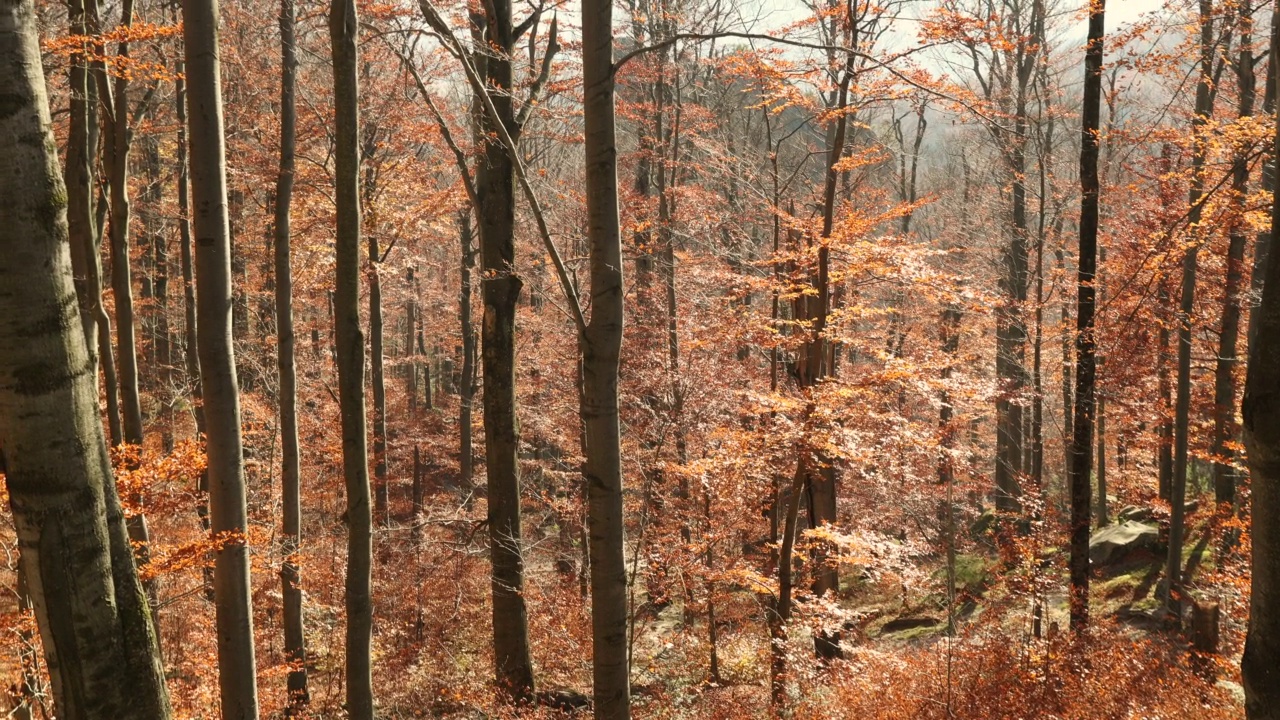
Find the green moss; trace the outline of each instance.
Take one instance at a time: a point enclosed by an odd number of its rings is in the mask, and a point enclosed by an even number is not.
[[[984,556],[961,554],[956,556],[955,565],[955,580],[957,592],[979,595],[991,584],[991,570],[993,562]],[[945,565],[932,573],[934,580],[945,585],[947,578],[947,570]]]
[[[899,641],[909,641],[942,635],[946,629],[945,623],[941,623],[937,625],[912,628],[898,632],[881,635],[885,639]]]

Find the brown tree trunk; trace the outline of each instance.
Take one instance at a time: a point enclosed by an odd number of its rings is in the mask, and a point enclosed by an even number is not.
[[[473,480],[472,410],[475,387],[476,356],[475,333],[472,324],[472,278],[471,271],[474,266],[474,252],[472,247],[471,208],[459,213],[460,265],[461,281],[459,295],[459,318],[462,346],[461,379],[459,385],[459,444],[460,482],[463,487],[471,487]],[[430,375],[428,371],[427,384],[430,389]]]
[[[1070,538],[1070,626],[1076,632],[1082,632],[1089,623],[1089,574],[1090,484],[1094,423],[1097,338],[1095,332],[1096,273],[1100,190],[1098,172],[1100,114],[1105,30],[1104,18],[1105,0],[1100,0],[1090,6],[1088,41],[1085,59],[1085,78],[1082,117],[1080,166],[1081,204],[1077,283],[1076,364],[1072,442],[1070,450],[1070,495],[1071,515]]]
[[[1241,315],[1241,294],[1243,290],[1246,235],[1245,205],[1249,173],[1249,147],[1241,140],[1235,149],[1232,165],[1232,214],[1226,263],[1227,271],[1215,374],[1213,454],[1213,477],[1216,503],[1233,503],[1235,498],[1234,454],[1228,447],[1228,442],[1235,438],[1237,431],[1235,410],[1237,349]],[[1240,8],[1240,57],[1237,63],[1238,118],[1252,117],[1255,91],[1252,39],[1252,10],[1249,0],[1244,0]]]
[[[331,0],[329,26],[332,46],[335,107],[335,191],[337,207],[336,271],[334,300],[335,330],[342,429],[343,463],[347,501],[348,549],[346,584],[346,691],[347,711],[351,720],[374,720],[374,704],[371,671],[372,614],[371,581],[372,555],[372,514],[367,452],[364,377],[364,338],[360,327],[359,302],[361,215],[359,184],[359,88],[357,70],[359,24],[355,0]]]
[[[1201,238],[1196,237],[1186,250],[1183,259],[1177,341],[1178,345],[1174,428],[1173,469],[1170,502],[1172,507],[1163,599],[1166,608],[1176,618],[1180,618],[1181,567],[1184,527],[1184,507],[1189,455],[1189,432],[1190,428],[1192,325],[1194,312],[1198,253]],[[1208,146],[1207,125],[1212,114],[1214,97],[1213,66],[1216,51],[1213,29],[1213,0],[1200,0],[1201,54],[1192,128],[1194,145],[1187,226],[1198,234],[1201,220]]]
[[[230,234],[227,215],[225,147],[218,50],[219,13],[214,0],[182,0],[190,127],[191,179],[197,287],[198,345],[206,423],[209,490],[210,530],[219,544],[215,556],[214,581],[222,720],[256,720],[258,711],[249,560],[239,392],[233,349],[231,323],[232,285],[230,267]]]
[[[1242,660],[1242,678],[1246,699],[1246,714],[1249,720],[1275,720],[1280,718],[1280,520],[1280,426],[1280,253],[1271,253],[1266,262],[1261,302],[1257,308],[1257,332],[1249,359],[1242,411],[1243,434],[1252,480],[1252,586],[1248,632]],[[1280,195],[1273,188],[1271,226],[1273,237],[1280,229]],[[1278,122],[1272,150],[1280,156],[1280,126]],[[1270,53],[1280,52],[1280,44],[1273,33]],[[1280,19],[1280,2],[1276,2],[1272,23]]]
[[[1268,226],[1257,234],[1250,280],[1251,296],[1260,297],[1272,240],[1272,234]],[[1263,106],[1263,111],[1267,116],[1274,114],[1276,106],[1277,80],[1277,71],[1280,66],[1280,60],[1274,51],[1268,53],[1268,66],[1266,75]],[[1269,195],[1274,192],[1276,185],[1276,158],[1273,148],[1264,148],[1261,185],[1264,192]],[[1259,313],[1251,312],[1249,318],[1247,351],[1251,352],[1256,338]],[[1280,24],[1273,22],[1271,31],[1270,48],[1280,47]]]

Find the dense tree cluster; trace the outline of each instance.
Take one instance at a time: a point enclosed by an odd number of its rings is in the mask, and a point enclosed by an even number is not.
[[[1280,253],[1272,252],[1280,126],[1276,119],[1280,10],[1253,0],[1175,0],[1138,9],[1054,0],[795,0],[793,4],[680,0],[370,1],[360,0],[2,0],[0,14],[0,469],[10,512],[0,517],[3,709],[20,718],[496,717],[699,718],[786,717],[1280,717]]]

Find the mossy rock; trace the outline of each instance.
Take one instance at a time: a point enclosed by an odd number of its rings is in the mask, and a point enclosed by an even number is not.
[[[1159,530],[1154,526],[1130,521],[1115,525],[1096,530],[1090,538],[1089,547],[1090,561],[1096,567],[1100,567],[1115,564],[1138,550],[1154,551],[1159,542]]]
[[[957,593],[977,596],[981,596],[990,585],[992,580],[991,573],[993,562],[982,555],[957,554],[955,561],[955,580]],[[945,586],[947,579],[947,570],[945,566],[933,571],[933,579]]]

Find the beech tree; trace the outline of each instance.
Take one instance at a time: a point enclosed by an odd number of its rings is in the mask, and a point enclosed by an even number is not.
[[[342,433],[343,468],[346,490],[346,521],[348,529],[346,588],[346,661],[347,711],[354,720],[373,720],[374,707],[371,671],[372,615],[371,581],[372,561],[372,514],[367,451],[364,382],[365,349],[359,311],[360,243],[361,237],[359,87],[357,71],[359,22],[354,0],[333,0],[328,17],[332,50],[335,117],[334,177],[337,212],[336,268],[334,306]]]
[[[296,77],[297,70],[296,11],[294,0],[281,0],[279,19],[281,35],[281,125],[279,171],[276,185],[275,208],[274,265],[276,330],[278,350],[281,461],[283,557],[280,573],[283,594],[286,658],[291,664],[287,688],[290,714],[296,713],[308,700],[301,572],[297,556],[301,539],[301,503],[300,454],[296,397],[295,337],[292,305],[293,291],[291,260],[291,209],[296,167]]]
[[[97,412],[96,367],[91,363],[86,334],[78,316],[67,224],[67,197],[57,159],[41,61],[34,2],[21,0],[0,6],[0,95],[8,99],[0,121],[0,152],[10,163],[0,186],[6,200],[0,232],[0,354],[0,458],[22,554],[25,580],[34,604],[58,716],[76,720],[108,717],[169,718],[171,711],[148,605],[139,582]]]
[[[617,162],[614,111],[613,8],[611,0],[585,0],[582,13],[584,153],[588,243],[590,255],[591,317],[579,340],[582,359],[581,415],[585,456],[583,472],[587,487],[591,577],[594,700],[596,717],[605,720],[625,720],[630,717],[630,669],[627,645],[627,582],[624,552],[623,494],[618,399],[619,365],[624,322],[621,241],[618,208]]]
[[[183,11],[191,165],[190,170],[196,287],[197,340],[206,425],[210,530],[216,545],[213,586],[218,632],[219,681],[222,720],[257,719],[258,703],[249,560],[240,401],[232,339],[232,294],[230,232],[227,213],[226,163],[219,55],[219,14],[216,0],[184,0]]]
[[[1090,5],[1089,28],[1085,61],[1085,83],[1082,116],[1080,163],[1081,204],[1077,284],[1076,368],[1070,472],[1070,587],[1070,622],[1073,630],[1082,631],[1088,623],[1089,606],[1090,473],[1092,465],[1097,347],[1095,315],[1100,189],[1098,175],[1099,138],[1105,29],[1105,1],[1098,0]]]
[[[1276,520],[1280,507],[1280,253],[1271,252],[1266,260],[1261,299],[1254,311],[1257,331],[1250,351],[1242,410],[1242,430],[1252,479],[1253,531],[1252,576],[1248,631],[1241,664],[1246,714],[1249,720],[1270,720],[1280,717],[1280,523]],[[1272,188],[1270,228],[1273,238],[1280,229],[1280,191]],[[1271,151],[1280,158],[1280,120],[1277,120]],[[1280,49],[1280,43],[1273,33],[1269,51],[1274,54]],[[1280,19],[1280,1],[1273,9],[1273,23]]]

